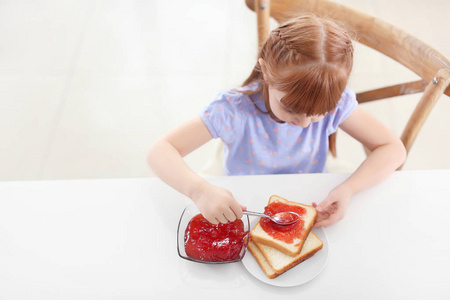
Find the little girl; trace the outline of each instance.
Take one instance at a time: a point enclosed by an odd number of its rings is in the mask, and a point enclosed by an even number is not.
[[[281,25],[271,33],[260,51],[256,65],[249,77],[240,88],[223,92],[196,117],[162,137],[152,146],[148,158],[150,166],[159,177],[175,189],[192,199],[206,219],[212,223],[225,223],[242,217],[242,211],[246,208],[237,202],[230,191],[211,184],[190,169],[182,158],[213,138],[220,138],[224,144],[225,171],[227,175],[295,173],[315,173],[324,171],[329,144],[329,136],[340,128],[360,142],[372,152],[349,178],[333,189],[319,205],[312,203],[319,213],[315,226],[329,226],[344,217],[351,196],[382,181],[404,162],[406,155],[405,149],[399,138],[377,120],[358,107],[355,95],[346,85],[352,68],[353,46],[345,30],[333,22],[310,15],[302,15]]]

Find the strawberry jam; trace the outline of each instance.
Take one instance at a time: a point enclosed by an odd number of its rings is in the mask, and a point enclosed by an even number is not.
[[[277,213],[282,212],[295,212],[300,216],[300,220],[290,225],[280,225],[275,223],[267,218],[260,218],[260,225],[262,229],[275,239],[288,243],[292,243],[296,237],[300,237],[304,228],[304,222],[302,216],[306,214],[306,209],[302,207],[289,205],[284,203],[278,202],[273,202],[265,207],[265,214],[272,216]]]
[[[237,219],[233,222],[223,223],[217,224],[213,224],[208,221],[200,214],[199,214],[192,218],[187,227],[185,233],[184,241],[186,254],[193,259],[211,262],[233,261],[239,259],[241,251],[244,246],[244,237],[246,234],[242,220]]]

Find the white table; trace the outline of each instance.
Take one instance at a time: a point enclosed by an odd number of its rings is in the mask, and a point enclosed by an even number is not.
[[[190,201],[167,186],[157,179],[125,179],[27,182],[0,182],[0,299],[158,299],[170,296],[186,299],[250,299],[290,298],[294,295],[300,299],[366,299],[450,299],[450,186],[450,170],[431,171],[404,171],[396,173],[378,186],[355,195],[343,220],[325,230],[329,240],[330,252],[329,261],[321,274],[308,283],[290,288],[275,287],[260,281],[247,272],[242,263],[219,265],[196,264],[179,258],[176,249],[176,229],[181,212]],[[241,202],[253,210],[262,210],[271,194],[277,194],[291,200],[309,203],[323,199],[329,189],[346,178],[346,174],[292,175],[225,177],[209,178],[211,182],[229,188]]]

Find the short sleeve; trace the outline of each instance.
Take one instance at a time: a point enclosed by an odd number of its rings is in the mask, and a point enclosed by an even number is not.
[[[203,109],[200,115],[203,121],[214,138],[221,138],[226,143],[230,143],[234,141],[237,135],[236,133],[240,131],[241,127],[241,121],[242,119],[238,113],[238,107],[241,100],[241,94],[230,90],[229,92],[221,93],[217,95],[214,101],[213,101]]]
[[[346,88],[341,98],[338,103],[338,106],[332,111],[327,116],[329,119],[327,127],[327,132],[329,135],[337,131],[339,126],[354,110],[357,107],[358,103],[356,99],[356,96],[354,92],[347,88]]]

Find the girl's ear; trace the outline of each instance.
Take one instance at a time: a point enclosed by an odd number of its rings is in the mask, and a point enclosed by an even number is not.
[[[264,75],[265,75],[266,71],[266,66],[265,68],[264,60],[261,58],[259,58],[258,61],[261,67],[261,70]]]
[[[264,80],[266,80],[266,67],[263,59],[261,58],[259,58],[258,61],[260,65]]]

